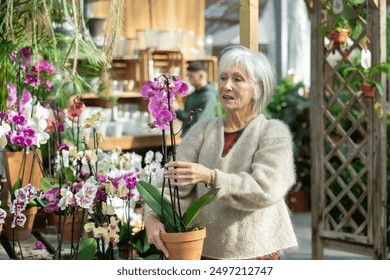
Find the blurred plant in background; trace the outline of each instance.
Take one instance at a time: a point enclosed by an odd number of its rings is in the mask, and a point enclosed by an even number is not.
[[[310,191],[311,182],[310,177],[311,168],[310,147],[310,134],[309,111],[309,101],[304,95],[304,84],[301,82],[295,83],[292,77],[289,76],[282,79],[276,90],[274,97],[265,110],[264,114],[269,117],[279,119],[285,122],[290,128],[293,136],[294,148],[294,155],[296,163],[297,177],[297,182],[293,190],[302,190],[306,192]]]

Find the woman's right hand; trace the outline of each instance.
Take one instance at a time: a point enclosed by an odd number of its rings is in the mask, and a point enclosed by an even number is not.
[[[152,213],[148,215],[147,216],[145,220],[145,227],[148,239],[149,244],[154,244],[158,250],[162,251],[167,259],[168,258],[169,258],[168,250],[166,248],[160,237],[160,232],[166,233],[165,232],[165,226],[158,220],[157,216],[153,213]]]

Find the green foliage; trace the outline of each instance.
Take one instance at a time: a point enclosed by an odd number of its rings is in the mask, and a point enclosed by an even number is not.
[[[387,54],[387,60],[386,60],[389,64],[390,62],[390,15],[388,14],[386,18],[386,38]]]
[[[75,257],[76,260],[92,260],[94,257],[97,251],[97,243],[95,239],[93,238],[88,238],[84,240],[83,240]]]
[[[204,207],[214,199],[219,189],[214,188],[204,195],[198,199],[191,203],[191,204],[181,218],[173,209],[171,202],[162,194],[160,190],[151,184],[145,181],[137,181],[137,189],[140,194],[143,198],[146,204],[156,213],[160,220],[165,225],[167,232],[174,232],[181,231],[181,228],[178,226],[176,221],[179,220],[185,227],[186,231],[190,231],[195,227],[190,224],[194,221]],[[194,226],[198,227],[199,225]]]
[[[125,222],[120,225],[119,239],[118,246],[120,251],[128,255],[128,259],[136,260],[139,259],[160,259],[160,252],[153,244],[149,244],[147,236],[145,229],[142,229],[134,233],[134,227]],[[135,255],[132,254],[135,253]]]
[[[164,224],[165,224],[167,232],[175,232],[175,228],[176,228],[174,220],[174,214],[175,216],[175,220],[179,218],[177,214],[172,210],[172,205],[168,199],[164,196],[162,196],[160,191],[156,187],[149,183],[145,181],[137,181],[137,189],[141,196],[147,204],[157,215]]]
[[[295,83],[291,77],[286,77],[281,80],[279,85],[277,86],[275,94],[264,112],[267,117],[281,120],[288,125],[292,133],[294,144],[294,155],[296,163],[297,175],[297,182],[296,189],[304,188],[306,192],[311,185],[310,176],[311,161],[310,156],[310,136],[309,113],[309,101],[299,93],[305,88],[302,82]]]
[[[350,0],[344,1],[344,8],[342,12],[338,14],[334,13],[333,8],[333,1],[321,0],[322,6],[323,7],[322,12],[326,19],[319,24],[320,32],[320,36],[326,36],[334,30],[340,31],[344,29],[349,29],[351,33],[350,36],[355,39],[359,37],[363,30],[363,26],[361,22],[355,18],[355,12],[361,5],[365,4],[365,0]],[[365,10],[360,16],[366,18]]]
[[[370,67],[371,68],[366,69],[361,66],[361,64],[354,65],[343,68],[342,74],[347,80],[348,84],[353,88],[360,87],[364,84],[368,84],[376,87],[380,95],[384,95],[384,90],[382,84],[378,82],[374,79],[376,74],[383,73],[387,74],[388,78],[390,77],[390,64],[385,62],[381,63],[375,64]],[[354,74],[350,79],[349,76],[352,72]]]
[[[7,96],[6,83],[16,75],[12,71],[8,56],[10,52],[26,46],[30,46],[34,54],[39,54],[41,58],[51,62],[56,68],[56,76],[53,80],[53,86],[51,92],[45,92],[41,99],[54,103],[61,108],[65,108],[68,104],[71,96],[85,92],[90,86],[89,82],[84,73],[88,73],[89,77],[99,77],[103,68],[107,63],[107,59],[87,36],[80,36],[82,31],[76,31],[75,26],[85,26],[83,13],[76,19],[69,17],[72,15],[71,2],[63,0],[34,0],[30,1],[18,0],[6,0],[0,7],[0,110],[4,109]],[[66,33],[62,30],[54,27],[57,19],[61,23],[66,21],[73,29]],[[83,73],[77,71],[82,60]],[[78,10],[83,7],[83,1],[79,1]],[[71,20],[78,20],[77,24]]]

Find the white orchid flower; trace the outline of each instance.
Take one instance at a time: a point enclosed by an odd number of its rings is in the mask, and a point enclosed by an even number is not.
[[[11,128],[8,123],[4,123],[0,125],[0,148],[5,148],[6,144],[7,146],[8,141],[7,137],[8,133],[11,129]]]

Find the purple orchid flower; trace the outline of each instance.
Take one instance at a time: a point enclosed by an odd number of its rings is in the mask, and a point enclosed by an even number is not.
[[[11,82],[7,84],[8,96],[7,103],[7,107],[10,107],[16,104],[17,98],[17,90],[16,85],[15,85]]]
[[[45,250],[46,248],[46,246],[40,241],[36,241],[35,244],[35,248],[39,250]]]
[[[59,145],[57,149],[59,151],[64,150],[69,151],[70,149],[68,145],[63,143]]]
[[[57,212],[59,211],[59,207],[58,204],[60,200],[58,199],[54,199],[53,201],[44,206],[44,210],[46,213],[50,213]]]
[[[59,199],[60,195],[60,188],[58,187],[54,187],[45,192],[45,197],[48,201],[53,202]]]

